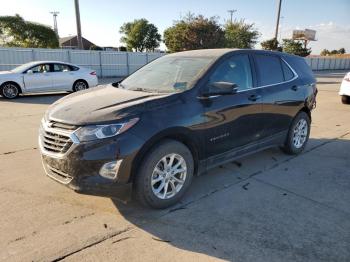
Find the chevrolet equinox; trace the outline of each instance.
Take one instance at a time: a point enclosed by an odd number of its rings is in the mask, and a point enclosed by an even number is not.
[[[42,120],[40,128],[39,141],[44,169],[49,177],[79,192],[90,194],[108,195],[132,189],[134,196],[143,204],[155,208],[165,208],[178,202],[189,188],[194,175],[198,175],[209,169],[232,160],[258,151],[277,146],[289,154],[298,154],[305,148],[310,132],[311,112],[315,105],[317,92],[314,75],[302,57],[277,52],[254,50],[214,49],[181,52],[164,56],[148,64],[118,83],[86,90],[66,96],[50,106]]]

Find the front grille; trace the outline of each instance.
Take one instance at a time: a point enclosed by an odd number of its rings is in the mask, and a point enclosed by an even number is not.
[[[45,131],[42,134],[42,145],[45,150],[50,152],[57,153],[66,153],[70,147],[73,143],[70,138],[70,137],[65,135],[47,131],[43,130]]]
[[[47,169],[47,174],[52,178],[56,180],[61,183],[66,184],[70,183],[72,180],[74,178],[65,173],[48,165],[46,165]]]
[[[75,126],[68,125],[56,122],[51,121],[49,122],[43,123],[41,129],[40,133],[40,137],[42,149],[49,153],[59,154],[63,154],[67,152],[71,146],[72,146],[73,142],[70,137],[76,128]]]

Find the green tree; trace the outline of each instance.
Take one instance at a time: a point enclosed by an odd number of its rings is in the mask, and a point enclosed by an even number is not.
[[[326,56],[330,55],[330,51],[327,49],[323,49],[320,54],[322,56]]]
[[[346,53],[345,48],[341,48],[338,50],[338,54],[345,54]]]
[[[233,22],[227,22],[225,26],[224,25],[225,37],[225,47],[230,48],[253,48],[257,41],[260,35],[260,33],[254,28],[254,24],[245,23],[245,21],[243,20],[236,20]]]
[[[217,21],[217,17],[206,18],[201,15],[196,16],[191,13],[189,13],[186,17],[178,21],[175,21],[173,26],[166,29],[164,33],[164,41],[166,45],[170,52],[176,52],[180,51],[200,49],[217,48],[224,47],[225,42],[224,39],[224,32]]]
[[[274,38],[261,42],[261,45],[262,49],[267,50],[278,51],[282,51],[282,48],[279,43],[277,39],[275,38]]]
[[[157,27],[153,24],[149,23],[146,19],[139,19],[132,22],[125,23],[120,29],[120,33],[124,34],[120,41],[126,44],[128,50],[133,50],[143,52],[144,50],[151,51],[155,51],[153,50],[159,46],[161,40],[161,36],[158,32]]]
[[[305,57],[311,54],[311,48],[305,48],[301,42],[291,39],[283,39],[282,47],[283,51],[284,52],[300,56]]]
[[[11,47],[50,48],[57,48],[59,45],[58,38],[55,32],[50,27],[36,23],[27,21],[17,14],[14,16],[0,16],[0,41],[2,45]]]

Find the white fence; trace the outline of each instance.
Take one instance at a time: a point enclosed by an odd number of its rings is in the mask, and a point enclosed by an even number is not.
[[[68,50],[66,49],[38,49],[0,48],[0,71],[12,69],[17,66],[31,61],[48,60],[68,62],[95,70],[100,77],[111,77],[126,76],[132,73],[142,66],[163,55],[160,53],[141,53],[127,52],[105,51]]]
[[[113,77],[126,76],[132,73],[142,66],[164,54],[158,53],[143,53],[127,52],[105,51],[92,51],[78,50],[56,49],[43,49],[11,48],[0,48],[0,71],[9,70],[17,66],[31,61],[46,60],[51,60],[68,62],[96,70],[99,77]],[[350,58],[316,57],[314,58],[305,58],[309,66],[314,70],[327,70],[350,69]]]
[[[310,58],[305,58],[305,59],[307,63],[312,69],[313,70],[341,70],[350,69],[350,58],[329,57],[328,57],[314,57]]]

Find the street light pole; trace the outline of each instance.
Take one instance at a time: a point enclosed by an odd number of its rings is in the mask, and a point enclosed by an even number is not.
[[[76,21],[77,29],[77,37],[78,47],[79,49],[83,49],[83,44],[82,40],[81,27],[80,17],[79,4],[79,0],[74,0],[75,4]]]
[[[277,41],[278,35],[279,26],[280,16],[281,8],[282,0],[278,0],[278,7],[277,18],[275,32],[275,38]]]
[[[51,11],[53,12],[49,12],[53,15],[54,29],[54,30],[58,38],[58,32],[57,19],[57,15],[60,13],[56,11]]]

